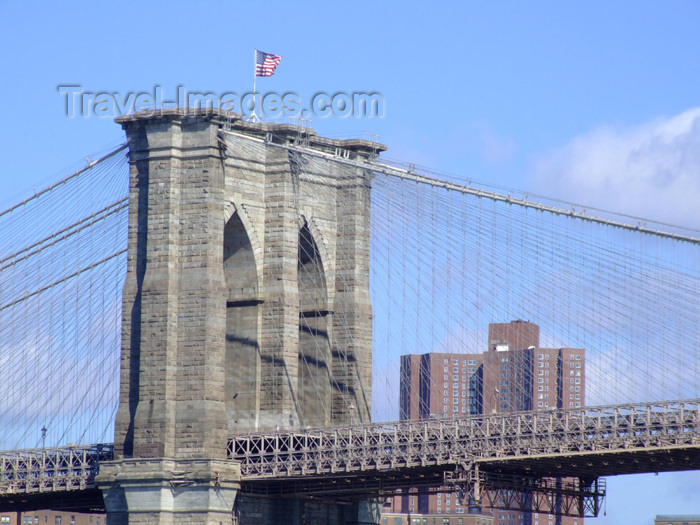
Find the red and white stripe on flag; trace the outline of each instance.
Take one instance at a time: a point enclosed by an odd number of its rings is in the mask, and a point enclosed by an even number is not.
[[[267,77],[272,76],[282,57],[256,50],[256,76]]]

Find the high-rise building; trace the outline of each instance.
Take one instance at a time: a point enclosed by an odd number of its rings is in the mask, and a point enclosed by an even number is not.
[[[519,320],[508,323],[493,323],[489,325],[488,348],[484,351],[472,353],[436,353],[403,355],[401,359],[400,396],[400,417],[404,419],[451,418],[472,415],[561,408],[578,408],[584,406],[585,392],[585,353],[583,349],[561,348],[540,348],[540,327],[534,323]],[[402,496],[391,501],[394,512],[415,512],[425,514],[460,514],[470,512],[454,494],[439,494]],[[512,511],[494,511],[494,525],[581,525],[584,519]]]

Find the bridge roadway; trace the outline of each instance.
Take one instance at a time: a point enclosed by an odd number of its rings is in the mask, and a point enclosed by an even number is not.
[[[457,490],[479,499],[481,492],[505,490],[500,497],[526,487],[535,494],[540,486],[545,493],[593,499],[595,506],[605,491],[596,478],[612,475],[700,469],[700,400],[678,401],[473,416],[451,420],[427,420],[372,424],[342,428],[321,428],[236,435],[229,441],[228,454],[231,460],[240,462],[243,492],[281,496],[350,498],[375,494],[389,494],[399,489],[426,487],[434,489],[447,483]],[[76,497],[95,490],[94,480],[100,462],[113,459],[112,445],[83,446],[0,452],[0,509],[19,498],[69,492]],[[570,490],[560,483],[555,486],[547,480],[555,477],[566,477],[578,480]],[[580,507],[574,514],[583,515]]]

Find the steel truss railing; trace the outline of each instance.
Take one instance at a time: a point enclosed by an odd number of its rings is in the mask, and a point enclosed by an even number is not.
[[[605,492],[602,476],[639,472],[700,469],[700,399],[668,402],[620,405],[571,410],[558,410],[474,416],[462,419],[409,421],[344,427],[254,433],[234,436],[229,442],[228,457],[240,463],[244,491],[302,497],[331,497],[394,493],[397,489],[446,487],[461,494],[465,501],[478,505],[572,515],[596,515]],[[0,495],[92,489],[100,462],[113,460],[113,445],[101,445],[0,452]]]
[[[101,461],[109,461],[113,459],[113,444],[101,444],[100,445],[8,451],[0,452],[0,495],[82,490],[94,487],[94,479]]]
[[[700,469],[700,403],[697,399],[659,403],[629,404],[570,410],[554,410],[474,416],[461,419],[409,421],[340,428],[309,429],[304,431],[258,433],[236,436],[229,443],[229,457],[240,462],[245,491],[282,495],[289,494],[286,487],[294,487],[294,493],[350,495],[360,489],[378,494],[386,494],[399,488],[408,489],[410,483],[432,486],[440,485],[460,494],[461,501],[477,506],[575,516],[596,516],[600,510],[605,493],[605,483],[600,476],[629,473]]]
[[[322,475],[476,463],[560,456],[668,449],[679,447],[700,447],[700,400],[687,400],[658,403],[630,404],[571,410],[555,410],[475,416],[451,420],[426,420],[362,425],[352,427],[311,429],[300,431],[252,433],[233,437],[229,445],[229,457],[241,462],[242,479],[248,480],[296,476]],[[613,471],[607,474],[621,474],[626,472]]]
[[[523,476],[500,474],[485,474],[473,470],[470,474],[470,483],[465,485],[465,491],[459,490],[463,500],[474,506],[507,510],[511,510],[580,517],[598,515],[605,495],[606,485],[604,479],[596,479],[589,483],[573,478],[538,478],[530,476]]]

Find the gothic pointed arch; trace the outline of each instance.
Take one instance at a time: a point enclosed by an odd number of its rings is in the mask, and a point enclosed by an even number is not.
[[[308,224],[305,220],[299,231],[298,258],[299,322],[299,361],[298,365],[299,405],[301,420],[307,425],[317,426],[330,424],[332,415],[332,397],[331,316],[328,298],[327,281],[324,265],[316,240],[312,234]]]
[[[257,379],[260,370],[259,333],[261,309],[259,274],[256,262],[256,255],[249,231],[244,224],[245,215],[235,211],[224,225],[223,242],[223,261],[226,292],[226,368],[225,386],[227,418],[229,430],[256,429],[260,400],[259,383]]]

